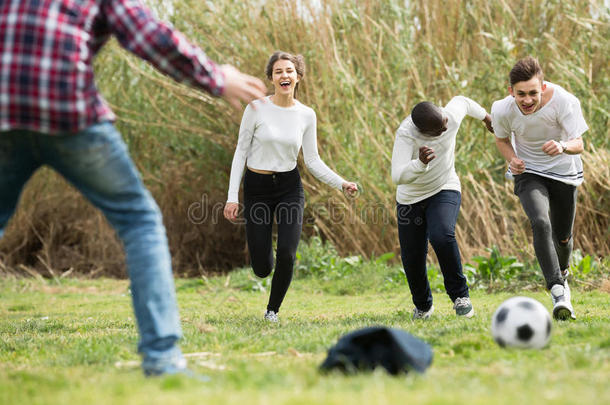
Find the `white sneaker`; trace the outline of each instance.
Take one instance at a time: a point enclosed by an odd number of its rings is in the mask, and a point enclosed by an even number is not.
[[[428,311],[424,311],[417,309],[419,308],[414,308],[412,319],[414,320],[419,319],[429,319],[434,311],[434,306],[431,306],[429,310]]]
[[[469,297],[458,297],[454,302],[454,308],[456,315],[461,316],[468,318],[472,318],[474,315],[474,310],[471,301]]]
[[[564,281],[564,285],[558,284],[553,285],[551,289],[551,295],[553,306],[553,317],[558,320],[568,320],[569,318],[576,319],[573,308],[570,301],[570,291],[568,286],[567,288],[567,281]]]
[[[565,296],[567,301],[571,303],[571,292],[567,279],[564,279],[564,296]]]
[[[274,323],[278,323],[279,322],[279,318],[277,313],[273,311],[267,310],[265,313],[264,318],[266,321]]]
[[[564,297],[565,295],[567,301],[571,303],[571,292],[570,288],[568,284],[568,278],[570,275],[569,269],[561,270],[561,274],[564,281]]]

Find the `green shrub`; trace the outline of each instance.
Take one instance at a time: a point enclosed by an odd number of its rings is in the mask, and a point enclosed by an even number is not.
[[[536,274],[541,272],[536,272],[530,267],[526,267],[523,263],[519,262],[515,256],[503,256],[500,252],[498,247],[494,245],[492,248],[485,248],[489,253],[489,257],[481,256],[475,256],[471,259],[476,263],[474,264],[468,263],[464,265],[464,272],[471,287],[492,289],[497,288],[509,288],[518,285],[522,285],[526,282],[536,280],[537,278]]]

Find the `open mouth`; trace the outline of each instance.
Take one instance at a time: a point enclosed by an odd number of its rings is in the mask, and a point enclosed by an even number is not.
[[[281,81],[280,84],[281,87],[286,89],[290,87],[291,83],[290,81]]]
[[[523,112],[533,112],[535,108],[536,104],[535,103],[530,105],[521,104],[521,108]]]

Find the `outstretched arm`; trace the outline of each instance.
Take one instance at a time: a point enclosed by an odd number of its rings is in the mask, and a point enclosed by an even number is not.
[[[447,109],[451,111],[458,122],[459,122],[467,115],[476,119],[485,121],[487,113],[485,109],[479,104],[475,101],[467,97],[463,96],[454,96],[445,107]]]
[[[225,88],[222,96],[235,110],[241,110],[242,107],[240,102],[250,103],[252,101],[261,98],[265,96],[266,88],[261,80],[252,76],[243,73],[231,65],[222,65],[220,68],[225,78]]]
[[[215,96],[223,96],[234,108],[241,108],[239,101],[249,102],[265,96],[265,87],[261,80],[241,73],[233,67],[228,65],[219,66],[214,62],[198,47],[189,42],[181,33],[167,24],[157,20],[148,9],[138,0],[110,0],[101,3],[110,29],[124,48],[149,62],[160,71],[168,75],[177,81],[205,91]]]
[[[481,105],[469,98],[464,96],[456,96],[444,107],[452,110],[457,118],[462,119],[466,115],[482,120],[485,124],[488,131],[492,133],[494,132],[492,125],[492,118]]]

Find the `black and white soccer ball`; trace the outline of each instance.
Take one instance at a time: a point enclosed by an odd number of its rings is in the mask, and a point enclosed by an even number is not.
[[[527,297],[517,296],[504,301],[497,309],[494,314],[492,320],[492,334],[495,341],[502,347],[532,348],[536,349],[540,349],[547,345],[550,339],[552,326],[550,315],[546,308],[537,300]]]

